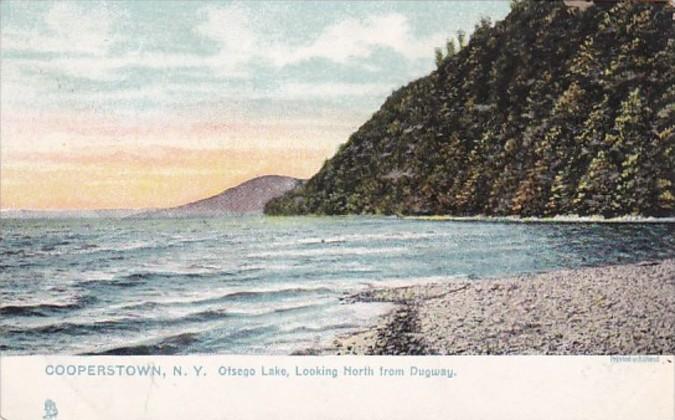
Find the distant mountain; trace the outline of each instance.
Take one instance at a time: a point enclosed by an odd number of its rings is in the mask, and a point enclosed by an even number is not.
[[[304,186],[266,204],[267,214],[367,214],[532,216],[579,215],[619,216],[624,215],[675,216],[675,46],[673,6],[664,1],[556,1],[512,0],[512,12],[502,21],[493,24],[485,18],[477,25],[468,45],[458,32],[459,45],[448,41],[447,52],[436,50],[437,70],[394,92],[374,115],[354,133],[340,149]]]
[[[268,201],[281,195],[301,185],[304,181],[291,177],[271,175],[258,177],[226,190],[214,196],[180,206],[143,213],[140,217],[205,217],[232,214],[247,214],[262,213],[264,206]]]

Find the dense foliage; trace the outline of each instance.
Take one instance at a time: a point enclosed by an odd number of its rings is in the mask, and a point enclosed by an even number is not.
[[[672,5],[629,2],[601,3],[582,11],[557,2],[513,1],[512,11],[504,20],[493,25],[487,20],[477,26],[467,46],[448,47],[448,55],[436,52],[438,68],[433,73],[394,92],[381,107],[304,186],[266,204],[267,214],[421,214],[546,216],[564,214],[616,216],[630,214],[662,216],[675,214],[674,178],[675,144],[675,48]]]

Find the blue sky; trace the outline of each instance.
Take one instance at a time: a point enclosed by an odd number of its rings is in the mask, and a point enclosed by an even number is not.
[[[172,147],[207,150],[296,148],[313,151],[305,164],[293,174],[307,176],[374,112],[393,90],[434,70],[434,47],[441,46],[460,29],[470,33],[482,15],[500,21],[509,11],[509,1],[383,2],[316,2],[84,1],[72,2],[4,1],[0,3],[2,40],[2,97],[2,159],[5,164],[20,166],[21,160],[41,158],[35,153],[45,153],[52,167],[59,166],[53,152],[73,155],[94,148],[143,156],[148,147]],[[223,182],[233,182],[263,169],[256,169]]]
[[[186,106],[196,101],[226,98],[285,100],[336,101],[363,109],[374,107],[393,89],[430,71],[433,65],[433,48],[460,29],[470,32],[480,16],[503,17],[508,11],[508,2],[473,1],[421,2],[262,2],[240,3],[221,2],[133,1],[57,3],[31,1],[2,3],[3,64],[8,65],[9,82],[29,83],[38,95],[10,98],[12,102],[34,107],[85,107],[95,104],[106,110],[144,112],[163,105]],[[37,97],[49,92],[50,97]]]

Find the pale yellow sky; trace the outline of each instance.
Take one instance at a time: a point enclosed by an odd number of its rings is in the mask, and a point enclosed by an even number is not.
[[[317,171],[323,160],[328,154],[328,150],[253,150],[223,151],[179,149],[157,149],[149,147],[134,150],[133,154],[123,151],[117,151],[107,155],[74,156],[70,155],[57,162],[43,155],[25,156],[26,160],[17,160],[3,165],[1,171],[0,195],[3,208],[16,209],[92,209],[168,207],[207,197],[253,177],[268,174],[284,174],[303,178],[307,178]]]
[[[166,118],[154,121],[147,119],[135,126],[128,122],[90,118],[36,115],[32,118],[3,116],[3,139],[12,138],[3,144],[0,171],[0,201],[4,209],[83,209],[168,207],[207,197],[256,176],[276,174],[306,178],[313,175],[355,127],[347,123],[320,124],[302,121],[260,121],[256,123],[211,123],[161,124]]]

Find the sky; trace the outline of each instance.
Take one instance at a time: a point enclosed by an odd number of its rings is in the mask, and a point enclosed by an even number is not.
[[[434,50],[461,29],[469,34],[482,16],[500,20],[509,12],[509,1],[381,2],[311,2],[89,1],[72,2],[0,1],[0,209],[95,209],[168,207],[207,197],[256,176],[274,174],[308,178],[363,124],[395,89],[434,70]]]

